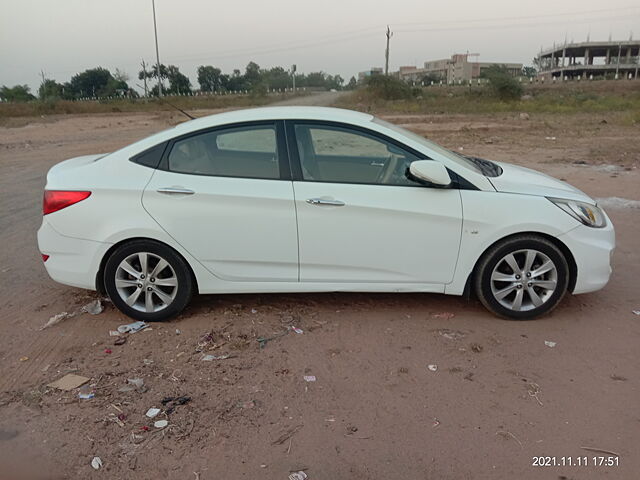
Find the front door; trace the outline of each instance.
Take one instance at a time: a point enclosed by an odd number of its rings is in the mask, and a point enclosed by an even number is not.
[[[363,130],[330,124],[297,122],[289,127],[288,134],[295,137],[295,142],[290,142],[293,159],[299,166],[294,190],[298,219],[300,266],[300,281],[305,282],[359,283],[403,283],[444,284],[452,281],[460,243],[462,223],[462,205],[458,189],[429,188],[413,182],[404,176],[410,162],[423,158],[394,142]]]

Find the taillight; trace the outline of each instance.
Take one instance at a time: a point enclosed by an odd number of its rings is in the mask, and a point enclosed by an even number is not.
[[[43,207],[43,216],[57,211],[79,202],[87,198],[91,195],[91,191],[68,191],[44,190]]]
[[[43,262],[46,262],[50,257],[49,255],[45,254],[41,254]]]

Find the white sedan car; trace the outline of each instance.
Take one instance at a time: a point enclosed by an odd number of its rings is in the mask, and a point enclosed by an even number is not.
[[[527,168],[455,154],[420,136],[364,113],[328,108],[304,107],[270,107],[230,112],[189,121],[106,155],[83,156],[62,162],[49,170],[44,194],[43,221],[38,234],[39,247],[49,276],[63,284],[106,292],[117,307],[132,318],[148,321],[167,319],[183,311],[193,294],[344,291],[375,292],[432,292],[460,295],[474,293],[493,314],[514,319],[529,319],[551,311],[568,291],[577,294],[600,289],[609,281],[615,238],[612,222],[593,199],[568,184]]]

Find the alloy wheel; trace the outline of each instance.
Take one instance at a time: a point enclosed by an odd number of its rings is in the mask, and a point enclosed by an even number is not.
[[[558,283],[558,270],[555,264],[546,254],[534,249],[523,249],[509,253],[497,262],[490,276],[491,291],[495,299],[504,307],[513,311],[525,311],[532,310],[541,306],[548,301],[556,290]]]
[[[137,311],[149,313],[158,312],[168,307],[174,300],[178,291],[178,279],[172,266],[163,258],[156,254],[148,252],[137,252],[126,257],[117,267],[115,275],[115,287],[121,299],[129,306]]]

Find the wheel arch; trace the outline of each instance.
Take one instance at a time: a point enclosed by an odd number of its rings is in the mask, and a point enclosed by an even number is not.
[[[161,244],[176,253],[185,263],[188,267],[192,278],[195,292],[199,292],[199,288],[197,278],[190,263],[180,252],[170,245],[154,238],[139,236],[124,239],[112,245],[105,253],[102,258],[97,272],[95,281],[96,289],[101,295],[106,295],[106,291],[104,283],[104,270],[108,259],[116,249],[125,244],[135,241],[147,241]]]
[[[472,286],[476,275],[478,266],[489,250],[493,248],[497,244],[508,239],[522,235],[532,235],[541,237],[549,241],[559,248],[566,259],[569,269],[569,281],[567,289],[571,294],[575,287],[577,279],[577,265],[572,253],[566,245],[558,238],[545,233],[534,231],[522,231],[505,236],[498,239],[486,247],[482,254],[478,256],[474,265],[466,280],[463,295],[465,298],[469,298],[474,294]]]

